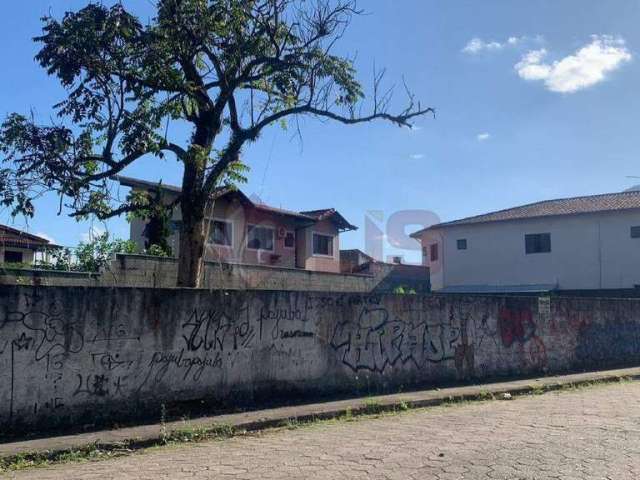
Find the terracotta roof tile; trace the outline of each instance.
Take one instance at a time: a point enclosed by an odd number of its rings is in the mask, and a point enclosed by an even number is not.
[[[425,231],[453,226],[505,221],[556,216],[573,215],[598,212],[640,209],[640,191],[629,191],[625,192],[557,199],[538,202],[452,221],[436,224],[411,235],[415,236]]]
[[[230,194],[238,195],[246,202],[250,204],[257,209],[270,212],[276,214],[289,216],[308,221],[313,222],[319,221],[327,218],[331,218],[339,228],[346,230],[356,230],[357,228],[349,223],[341,214],[334,209],[326,209],[297,212],[254,202],[249,198],[239,189],[223,188],[219,188],[214,195],[217,198]],[[112,180],[117,181],[124,186],[132,188],[160,188],[177,194],[181,193],[181,188],[177,186],[143,180],[135,178],[118,175],[113,177]]]

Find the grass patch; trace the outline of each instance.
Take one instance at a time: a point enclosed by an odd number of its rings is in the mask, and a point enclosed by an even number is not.
[[[31,468],[44,467],[56,464],[65,463],[76,463],[107,459],[130,454],[134,451],[128,447],[128,442],[118,445],[111,445],[104,447],[94,444],[89,445],[81,448],[53,453],[44,452],[40,453],[29,453],[17,455],[0,459],[0,473],[6,473],[12,471],[18,471]]]
[[[382,404],[376,399],[370,398],[371,399],[366,399],[364,403],[364,407],[363,411],[361,415],[376,415],[381,413],[386,410]]]
[[[146,442],[126,441],[119,444],[92,444],[81,448],[56,452],[29,453],[0,458],[0,473],[4,473],[32,468],[46,467],[58,464],[75,463],[103,460],[131,454],[135,452],[165,446],[200,442],[210,440],[222,440],[246,433],[232,426],[221,424],[214,424],[205,427],[188,427],[169,431],[162,425],[160,438]]]

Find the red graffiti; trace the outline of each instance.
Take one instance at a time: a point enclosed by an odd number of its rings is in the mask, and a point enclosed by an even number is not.
[[[503,345],[508,348],[515,342],[523,344],[535,335],[536,326],[533,320],[531,310],[525,310],[516,311],[506,308],[501,308],[499,315],[499,329]]]

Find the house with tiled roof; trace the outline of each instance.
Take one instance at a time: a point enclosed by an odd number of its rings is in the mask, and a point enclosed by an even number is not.
[[[430,268],[431,286],[434,291],[449,292],[514,292],[595,289],[628,289],[640,286],[640,191],[625,192],[567,198],[543,201],[433,225],[411,234],[422,245],[423,263]]]
[[[34,263],[35,257],[38,252],[42,252],[48,249],[57,246],[51,244],[50,240],[6,225],[0,225],[0,259],[3,264],[30,264]]]
[[[238,189],[220,189],[212,199],[213,206],[207,216],[209,220],[209,235],[205,250],[205,260],[239,264],[293,268],[324,272],[340,273],[340,233],[358,228],[349,222],[334,208],[306,211],[293,211],[266,205],[255,199],[251,199]],[[120,176],[116,178],[122,186],[137,190],[156,191],[160,189],[163,193],[163,202],[172,203],[181,193],[180,187]],[[146,222],[139,219],[132,219],[130,226],[130,238],[143,250],[147,247]],[[179,254],[181,215],[179,208],[174,208],[172,216],[172,233],[169,240],[174,256]]]

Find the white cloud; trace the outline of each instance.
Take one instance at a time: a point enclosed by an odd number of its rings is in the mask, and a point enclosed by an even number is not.
[[[485,41],[478,37],[472,38],[465,46],[462,50],[463,53],[474,55],[483,52],[493,52],[502,50],[507,47],[515,47],[530,40],[530,37],[526,36],[511,36],[502,42],[494,40]],[[539,44],[544,41],[542,36],[538,35],[532,39]]]
[[[471,39],[463,49],[462,52],[470,54],[477,54],[483,51],[493,51],[500,50],[505,46],[498,41],[492,41],[486,42],[481,39],[476,37],[476,38]]]
[[[410,158],[414,160],[419,160],[424,158],[425,156],[426,155],[419,153],[415,153],[417,154],[412,154],[411,153]]]
[[[604,35],[599,37],[594,35],[590,43],[582,47],[573,54],[552,63],[543,62],[548,53],[545,49],[528,51],[514,67],[521,78],[530,81],[542,81],[547,89],[553,92],[572,93],[592,86],[606,79],[606,74],[619,68],[625,63],[631,60],[632,56],[626,47],[623,39]]]
[[[485,132],[477,135],[476,137],[479,142],[482,142],[487,140],[490,139],[491,135],[489,133]]]
[[[544,80],[550,75],[551,67],[548,65],[540,63],[547,54],[546,49],[536,50],[530,51],[524,55],[519,63],[515,67],[520,77],[527,80]]]
[[[93,227],[90,227],[88,231],[82,234],[81,235],[81,241],[85,243],[90,242],[105,233],[105,230],[101,228],[92,226]]]
[[[33,234],[39,237],[43,238],[47,240],[51,243],[56,243],[54,239],[50,236],[45,233],[41,232],[40,232]]]

